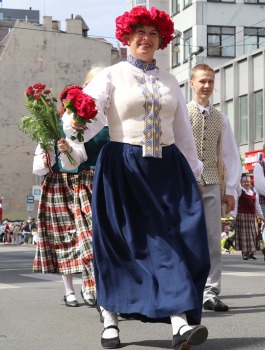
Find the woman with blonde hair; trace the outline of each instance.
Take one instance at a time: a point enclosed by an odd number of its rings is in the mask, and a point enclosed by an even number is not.
[[[73,274],[82,273],[82,285],[80,293],[86,305],[91,306],[96,306],[96,295],[93,264],[91,207],[92,188],[95,164],[100,150],[105,143],[109,141],[108,130],[104,129],[82,147],[85,155],[80,166],[73,165],[69,171],[65,170],[62,166],[59,152],[57,148],[47,156],[50,158],[51,167],[48,166],[48,159],[39,146],[36,151],[33,164],[33,173],[44,177],[38,211],[38,236],[36,252],[33,267],[33,273],[56,273],[62,275],[65,291],[63,301],[67,307],[79,307],[73,284]],[[73,86],[68,86],[62,91],[60,98],[62,105],[62,113],[64,113],[64,100],[67,96],[68,92]],[[89,81],[97,74],[101,67],[95,67],[88,73]],[[77,154],[74,150],[70,149],[73,157],[78,164]],[[74,86],[81,90],[81,86]],[[70,145],[72,140],[68,140]]]

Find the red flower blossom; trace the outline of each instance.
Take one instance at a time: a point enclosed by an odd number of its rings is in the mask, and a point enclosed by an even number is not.
[[[79,125],[84,127],[84,130],[76,130],[74,134],[71,137],[72,141],[77,139],[80,143],[84,141],[83,135],[86,123],[90,121],[95,118],[98,112],[94,99],[90,96],[84,93],[79,86],[74,85],[65,88],[61,93],[60,97],[63,103],[64,108],[66,109],[68,113],[73,113],[75,121],[78,122]]]
[[[85,119],[92,119],[96,116],[98,111],[97,110],[96,105],[93,98],[79,90],[80,89],[72,89],[71,91],[70,89],[66,98],[66,101],[70,101],[74,110],[74,114]]]

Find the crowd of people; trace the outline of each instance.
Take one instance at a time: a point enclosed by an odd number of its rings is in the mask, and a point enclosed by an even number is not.
[[[65,291],[63,299],[66,306],[75,307],[79,306],[73,284],[73,274],[82,273],[81,295],[86,305],[98,307],[104,327],[101,336],[102,348],[111,349],[120,347],[119,315],[145,322],[160,322],[172,324],[172,349],[187,349],[206,342],[209,330],[202,324],[202,309],[225,313],[230,308],[220,300],[221,284],[221,206],[225,205],[226,214],[235,217],[235,230],[227,251],[231,248],[242,251],[243,260],[254,259],[257,246],[256,223],[257,217],[264,219],[265,201],[265,180],[261,196],[250,184],[248,174],[243,174],[237,145],[227,116],[215,108],[210,101],[214,89],[215,72],[209,65],[199,64],[191,69],[190,85],[193,92],[193,99],[186,104],[176,77],[158,68],[154,56],[157,50],[166,48],[174,37],[174,25],[168,14],[155,8],[148,9],[143,6],[138,6],[116,18],[116,38],[129,47],[128,60],[109,67],[98,67],[90,72],[84,84],[73,88],[82,90],[96,101],[98,111],[96,119],[82,127],[65,107],[65,101],[72,86],[65,87],[61,95],[64,133],[52,152],[46,153],[38,146],[34,156],[33,173],[43,177],[42,192],[38,211],[37,228],[32,228],[32,223],[24,222],[18,230],[24,233],[24,243],[29,242],[33,229],[38,237],[33,269],[34,273],[56,273],[62,275]],[[220,177],[217,164],[224,164],[226,169],[225,192],[220,194]],[[82,131],[84,141],[71,140],[71,136],[78,130]],[[229,229],[222,238],[229,243]],[[75,161],[74,166],[67,156],[68,151]],[[265,175],[265,163],[260,165]],[[10,234],[3,233],[8,241]],[[258,203],[264,199],[262,206]]]
[[[37,238],[38,240],[37,231],[37,224],[34,218],[23,221],[15,221],[3,220],[0,225],[0,242],[6,244],[37,244]]]

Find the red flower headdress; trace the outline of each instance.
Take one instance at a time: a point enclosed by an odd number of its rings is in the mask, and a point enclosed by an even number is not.
[[[159,49],[164,49],[170,42],[175,37],[173,36],[174,30],[174,24],[169,15],[163,11],[153,7],[149,10],[143,6],[136,6],[129,12],[126,11],[124,14],[116,18],[116,38],[121,41],[123,45],[128,45],[128,39],[133,30],[133,26],[139,24],[150,26],[155,26],[162,37],[162,42]]]

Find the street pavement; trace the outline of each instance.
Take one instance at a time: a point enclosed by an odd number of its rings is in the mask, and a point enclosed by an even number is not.
[[[80,276],[75,277],[74,282],[77,297],[80,303],[80,308],[67,308],[62,301],[64,291],[61,277],[57,275],[32,274],[32,265],[35,249],[35,245],[8,245],[0,244],[0,350],[101,350],[100,339],[102,328],[96,309],[87,307],[82,301],[80,294],[81,282]],[[265,264],[262,253],[257,252],[257,260],[244,261],[239,253],[223,255],[222,294],[221,299],[231,307],[228,312],[203,311],[202,323],[209,328],[209,338],[205,344],[191,348],[198,350],[236,350],[240,349],[257,350],[265,350]],[[171,349],[172,331],[170,325],[162,324],[147,324],[132,320],[120,319],[119,323],[121,343],[121,348],[128,350],[156,350]]]

